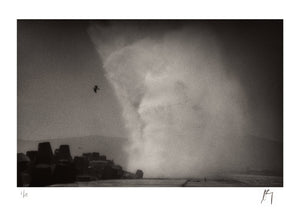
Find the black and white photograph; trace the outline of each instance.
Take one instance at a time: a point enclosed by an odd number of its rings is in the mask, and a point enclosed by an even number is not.
[[[17,149],[17,171],[16,175],[17,187],[284,187],[283,126],[283,19],[244,19],[226,20],[192,19],[153,20],[139,19],[132,20],[106,19],[74,20],[45,19],[41,20],[19,19],[15,22],[17,26]]]

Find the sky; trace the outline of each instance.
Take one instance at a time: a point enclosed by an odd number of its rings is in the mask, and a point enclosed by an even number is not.
[[[101,60],[88,34],[88,28],[92,23],[87,21],[24,21],[18,20],[18,71],[18,138],[31,140],[45,138],[53,138],[92,135],[104,135],[122,137],[127,134],[121,118],[121,108],[111,86],[105,78]],[[224,62],[227,73],[237,76],[245,91],[252,124],[249,128],[249,134],[266,137],[272,139],[282,139],[283,80],[282,59],[282,21],[206,21],[197,25],[208,27],[216,31],[225,55]],[[160,28],[164,27],[166,31],[173,27],[180,27],[184,22],[158,22]],[[95,95],[91,89],[97,84],[101,87],[100,93]],[[108,24],[106,20],[100,24]]]
[[[118,137],[122,137],[126,134],[120,116],[120,107],[110,86],[104,76],[101,60],[98,56],[95,48],[92,44],[86,30],[89,23],[85,22],[38,21],[18,21],[18,60],[17,64],[18,68],[17,80],[18,84],[18,139],[31,140],[36,140],[66,137],[98,135]],[[96,94],[93,91],[94,84],[100,86],[101,90]]]
[[[152,176],[169,175],[170,168],[180,176],[196,174],[200,171],[239,165],[231,151],[233,147],[241,150],[249,135],[279,142],[283,141],[283,62],[282,21],[121,21],[26,21],[18,20],[17,80],[18,84],[18,139],[33,140],[94,135],[129,138],[130,144],[127,148],[129,161],[128,168],[135,169],[140,167]],[[94,93],[92,89],[96,84],[100,86],[100,92]],[[199,167],[195,168],[195,164],[201,163]],[[178,154],[182,162],[178,163]]]

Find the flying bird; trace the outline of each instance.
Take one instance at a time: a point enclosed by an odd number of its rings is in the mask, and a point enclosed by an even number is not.
[[[96,91],[101,89],[97,86],[99,85],[95,85],[93,89],[96,94],[98,92]]]

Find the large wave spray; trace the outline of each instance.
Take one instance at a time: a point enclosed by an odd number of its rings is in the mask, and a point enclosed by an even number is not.
[[[130,139],[130,144],[127,148],[129,164],[127,168],[131,170],[142,169],[147,177],[188,177],[197,176],[211,172],[233,168],[236,155],[233,154],[231,150],[239,145],[238,139],[243,133],[244,124],[242,100],[243,94],[241,89],[233,77],[229,77],[223,69],[222,60],[222,55],[219,49],[217,40],[211,31],[186,27],[160,32],[150,33],[132,25],[112,24],[108,26],[92,25],[89,29],[89,34],[101,57],[107,78],[112,85],[122,107],[124,120]]]

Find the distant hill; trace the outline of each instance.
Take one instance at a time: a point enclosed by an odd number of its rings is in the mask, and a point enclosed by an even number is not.
[[[48,141],[50,142],[53,152],[62,144],[66,144],[70,145],[70,148],[72,157],[76,156],[80,156],[83,152],[98,152],[102,155],[106,155],[108,159],[112,159],[116,163],[126,168],[127,162],[127,157],[126,152],[124,149],[129,140],[125,138],[110,137],[102,136],[87,136],[85,137],[59,138],[54,139],[40,140],[36,141],[18,140],[17,143],[17,153],[23,152],[24,153],[29,150],[37,150],[38,146],[38,143]]]
[[[251,135],[249,135],[244,139],[240,140],[237,146],[239,148],[233,148],[232,150],[236,155],[236,165],[249,172],[261,171],[264,172],[272,171],[278,174],[282,174],[283,166],[283,142],[271,140],[266,138],[259,137]]]

